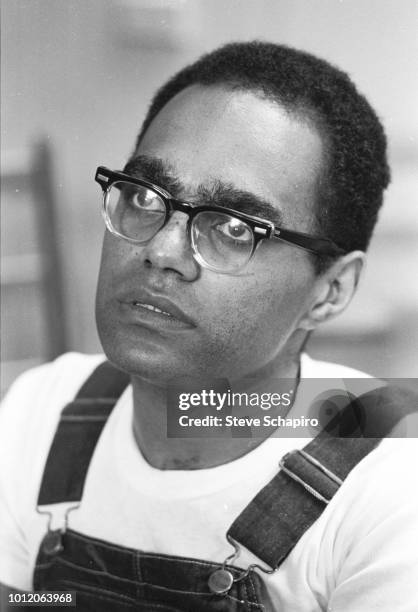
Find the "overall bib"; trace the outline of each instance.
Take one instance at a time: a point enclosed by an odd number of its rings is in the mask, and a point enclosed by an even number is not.
[[[33,590],[76,591],[76,612],[149,612],[153,611],[166,612],[272,612],[277,609],[271,601],[258,566],[245,568],[203,560],[150,553],[120,546],[84,535],[69,528],[54,530],[48,529],[40,545],[35,567]],[[301,451],[293,451],[282,459],[278,473],[256,496],[229,528],[227,536],[230,541],[246,547],[273,571],[277,570],[302,535],[319,516],[353,467],[376,446],[399,418],[399,414],[381,425],[382,403],[393,403],[393,397],[378,396],[372,391],[368,407],[370,414],[379,405],[379,428],[373,427],[373,437],[338,438],[325,433],[318,436]],[[101,432],[112,409],[129,381],[128,376],[107,363],[102,363],[84,384],[73,401],[64,408],[46,463],[38,499],[38,508],[42,513],[42,506],[65,502],[80,504],[89,464]]]

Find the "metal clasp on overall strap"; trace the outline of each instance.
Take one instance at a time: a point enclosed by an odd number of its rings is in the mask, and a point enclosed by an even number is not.
[[[209,577],[208,584],[211,591],[216,594],[222,595],[227,593],[234,583],[238,582],[245,578],[252,570],[256,568],[262,572],[268,574],[272,574],[278,569],[267,569],[255,563],[250,565],[244,570],[236,570],[241,572],[239,574],[236,578],[230,570],[226,568],[226,564],[231,564],[236,559],[237,559],[241,551],[239,544],[227,533],[226,537],[229,543],[233,546],[234,550],[224,561],[220,569],[215,570]]]
[[[279,462],[279,467],[292,479],[300,484],[310,493],[315,497],[326,504],[327,504],[332,500],[325,497],[286,466],[286,461],[291,455],[298,454],[302,456],[307,461],[323,473],[340,487],[343,483],[343,481],[316,459],[303,450],[297,449],[286,454]]]
[[[42,550],[48,555],[52,556],[57,554],[63,550],[62,536],[65,534],[68,526],[68,517],[69,513],[78,508],[79,508],[80,504],[68,507],[65,513],[63,526],[57,529],[51,529],[51,527],[53,516],[52,512],[44,510],[40,510],[39,506],[36,506],[36,511],[42,515],[48,516],[47,532],[42,542]]]

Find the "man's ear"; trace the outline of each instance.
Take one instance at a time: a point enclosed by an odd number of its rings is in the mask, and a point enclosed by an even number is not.
[[[318,278],[313,289],[312,296],[312,301],[309,309],[302,318],[300,322],[299,328],[307,330],[313,330],[319,325],[333,318],[343,312],[350,302],[355,293],[366,259],[365,253],[361,251],[354,251],[340,258],[322,274]]]

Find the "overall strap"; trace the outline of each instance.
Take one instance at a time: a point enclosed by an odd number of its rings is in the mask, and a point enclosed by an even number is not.
[[[73,401],[66,405],[62,412],[47,460],[40,489],[37,506],[66,502],[77,502],[81,500],[88,467],[97,442],[105,424],[114,406],[129,382],[129,376],[116,368],[107,361],[99,365],[81,387]]]
[[[256,496],[233,523],[228,531],[228,536],[252,552],[265,563],[274,569],[282,563],[305,532],[318,518],[352,469],[390,433],[402,418],[418,410],[418,397],[409,390],[393,387],[381,387],[352,400],[338,417],[338,430],[333,422],[303,449],[290,452],[280,462],[281,470]],[[353,430],[353,422],[359,426]]]

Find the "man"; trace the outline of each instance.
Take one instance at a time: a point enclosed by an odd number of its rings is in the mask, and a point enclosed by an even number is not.
[[[327,506],[314,500],[318,517],[276,564],[255,553],[271,540],[274,549],[281,546],[275,534],[299,524],[302,509],[296,502],[284,513],[279,503],[277,526],[264,532],[257,527],[271,507],[269,502],[238,544],[229,531],[257,494],[277,475],[279,458],[309,441],[297,438],[167,437],[167,395],[174,381],[227,381],[262,390],[274,380],[288,380],[298,393],[293,406],[279,414],[289,417],[301,408],[299,380],[359,377],[366,375],[338,365],[312,361],[302,352],[310,331],[345,310],[356,290],[366,251],[389,178],[384,132],[372,109],[345,74],[316,57],[283,46],[254,42],[228,45],[204,57],[174,76],[155,96],[133,152],[122,173],[99,167],[96,177],[105,194],[104,218],[107,226],[98,285],[96,311],[99,334],[107,359],[131,379],[126,389],[113,368],[90,377],[103,358],[70,354],[25,375],[10,393],[4,408],[3,464],[15,480],[5,479],[1,502],[2,530],[1,582],[16,590],[76,591],[79,610],[269,610],[302,611],[417,610],[417,479],[410,469],[417,450],[406,440],[385,440],[365,455]],[[109,386],[117,402],[109,416]],[[59,418],[64,406],[72,401],[81,387],[77,400]]]

